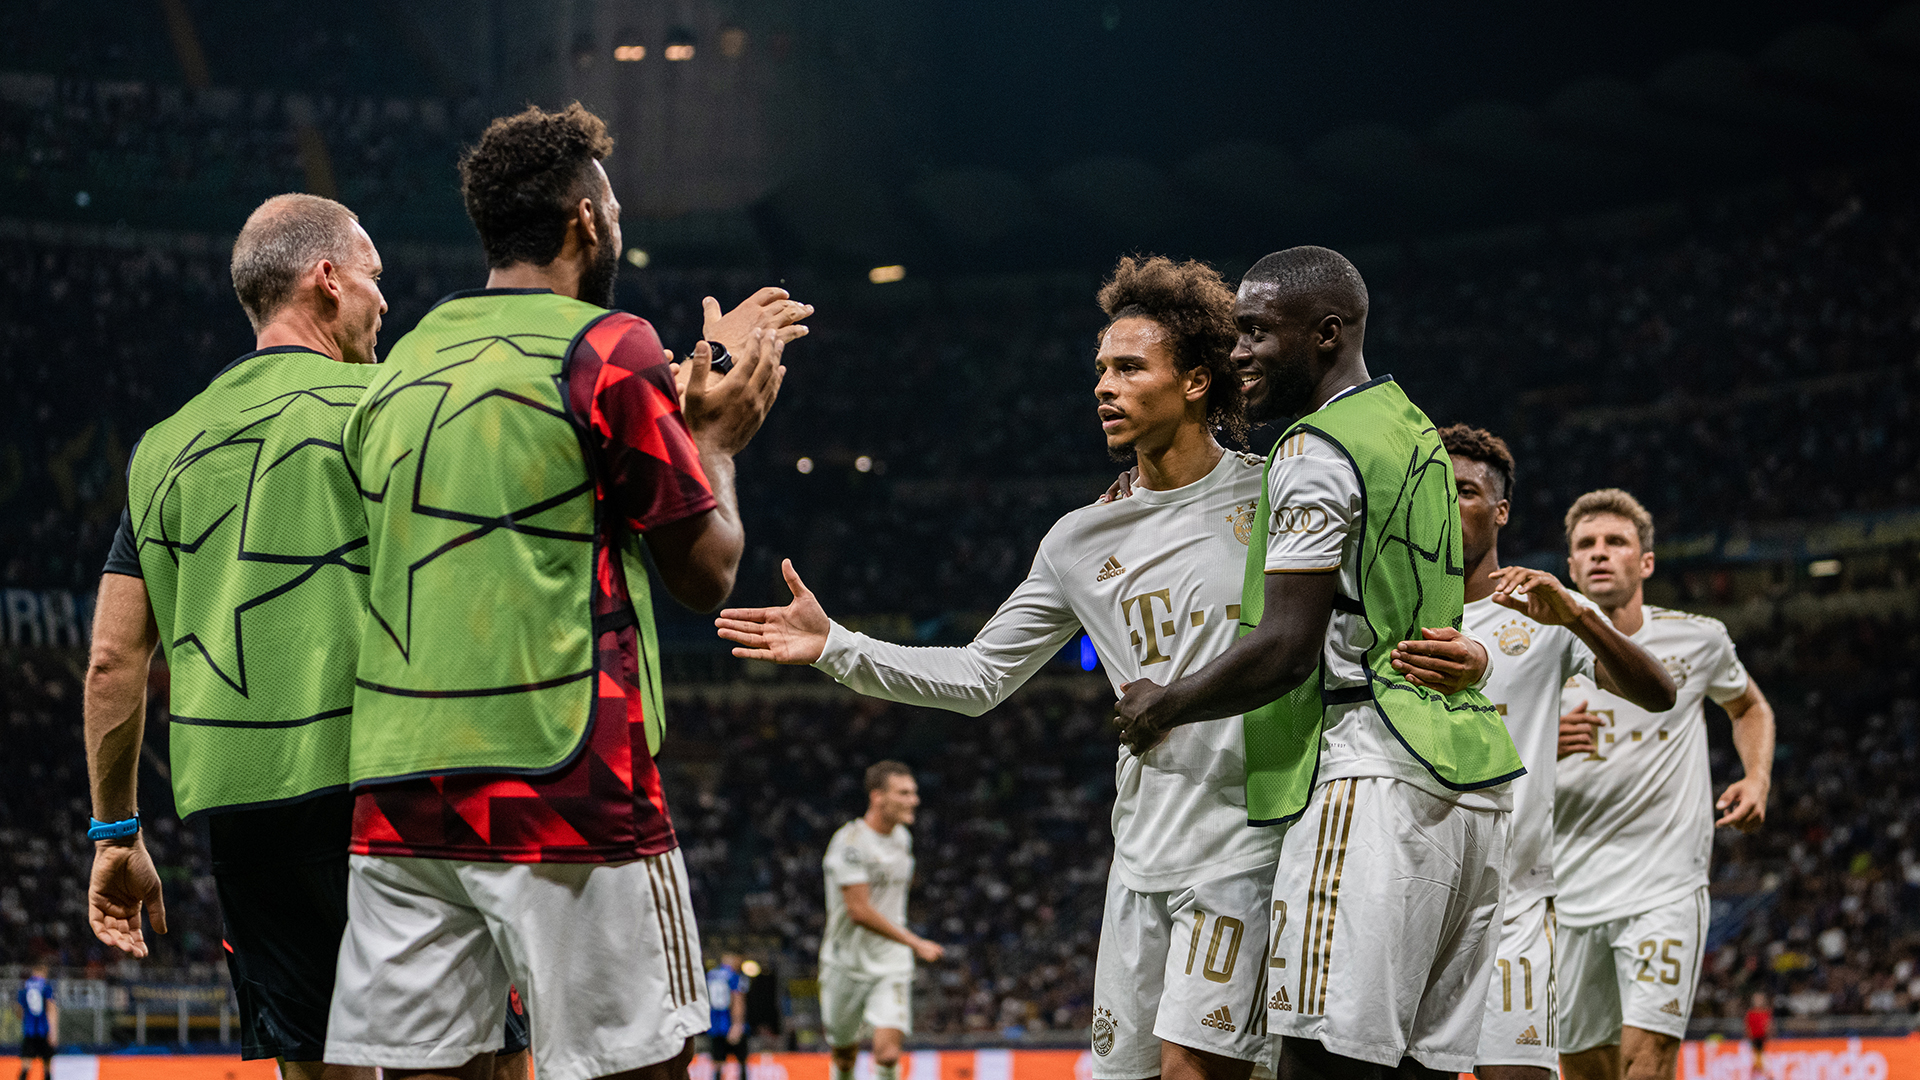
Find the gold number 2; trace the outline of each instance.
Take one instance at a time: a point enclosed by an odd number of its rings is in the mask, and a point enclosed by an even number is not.
[[[1273,900],[1272,905],[1272,914],[1273,924],[1271,932],[1273,951],[1269,959],[1269,967],[1275,969],[1286,969],[1286,959],[1281,954],[1280,942],[1287,920],[1287,903],[1283,900]]]

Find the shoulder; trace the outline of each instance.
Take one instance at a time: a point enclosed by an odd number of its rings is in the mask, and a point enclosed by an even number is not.
[[[667,360],[657,332],[647,320],[624,311],[611,311],[589,323],[575,340],[568,358],[575,363],[598,363],[636,371],[652,368],[665,368]]]
[[[1649,605],[1644,608],[1647,627],[1663,636],[1704,641],[1730,640],[1730,635],[1723,621],[1710,616],[1656,607]]]

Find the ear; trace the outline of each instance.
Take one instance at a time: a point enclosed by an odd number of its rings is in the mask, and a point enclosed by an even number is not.
[[[1317,347],[1323,351],[1330,351],[1338,346],[1344,324],[1340,316],[1336,314],[1326,314],[1315,329],[1319,339]]]
[[[329,260],[321,259],[311,272],[313,285],[334,305],[339,305],[343,298],[343,289],[340,279],[339,268]]]
[[[1495,524],[1501,526],[1508,525],[1510,518],[1510,502],[1506,499],[1502,499],[1495,506]]]
[[[573,223],[580,229],[581,246],[585,248],[597,246],[600,241],[592,201],[584,196],[577,204]]]
[[[1212,372],[1204,365],[1197,365],[1184,374],[1186,379],[1186,389],[1183,394],[1187,401],[1203,401],[1207,396],[1211,388]]]
[[[1642,572],[1643,578],[1648,578],[1653,575],[1655,568],[1655,552],[1648,551],[1643,553],[1642,557]]]

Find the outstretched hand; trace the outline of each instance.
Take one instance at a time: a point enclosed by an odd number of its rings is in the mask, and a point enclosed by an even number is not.
[[[89,921],[94,932],[101,941],[137,959],[148,955],[141,922],[143,908],[156,934],[166,934],[167,930],[160,878],[141,837],[136,836],[131,844],[98,842],[88,888]]]
[[[1494,571],[1491,576],[1496,587],[1491,599],[1497,604],[1519,612],[1542,625],[1565,626],[1578,620],[1583,610],[1563,583],[1553,574],[1540,570],[1510,565]]]
[[[807,665],[816,662],[823,655],[831,625],[830,620],[812,592],[806,588],[789,558],[782,561],[782,573],[794,597],[792,602],[784,607],[723,610],[714,622],[719,636],[736,644],[731,653],[737,657],[791,665]]]
[[[1390,665],[1413,684],[1447,695],[1459,693],[1478,683],[1485,674],[1488,658],[1485,648],[1476,640],[1451,627],[1422,629],[1422,640],[1400,642],[1391,654]]]

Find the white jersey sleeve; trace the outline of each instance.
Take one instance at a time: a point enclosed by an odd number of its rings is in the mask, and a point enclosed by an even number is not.
[[[1738,656],[1730,635],[1723,624],[1715,623],[1715,635],[1706,695],[1717,704],[1724,704],[1743,695],[1750,686],[1750,678]]]
[[[823,872],[830,890],[838,890],[850,885],[870,883],[871,879],[869,861],[859,844],[853,842],[843,829],[842,834],[837,834],[829,845],[824,858]]]
[[[1337,571],[1341,568],[1347,538],[1362,516],[1363,496],[1357,474],[1340,453],[1326,441],[1306,432],[1287,439],[1277,449],[1268,476],[1268,498],[1271,511],[1267,523],[1268,539],[1265,569],[1268,573]]]
[[[860,694],[903,703],[942,708],[977,717],[1006,699],[1065,645],[1081,625],[1048,560],[1048,543],[1043,541],[1027,578],[998,609],[969,645],[956,647],[912,647],[881,641],[832,623],[826,648],[815,666]]]

